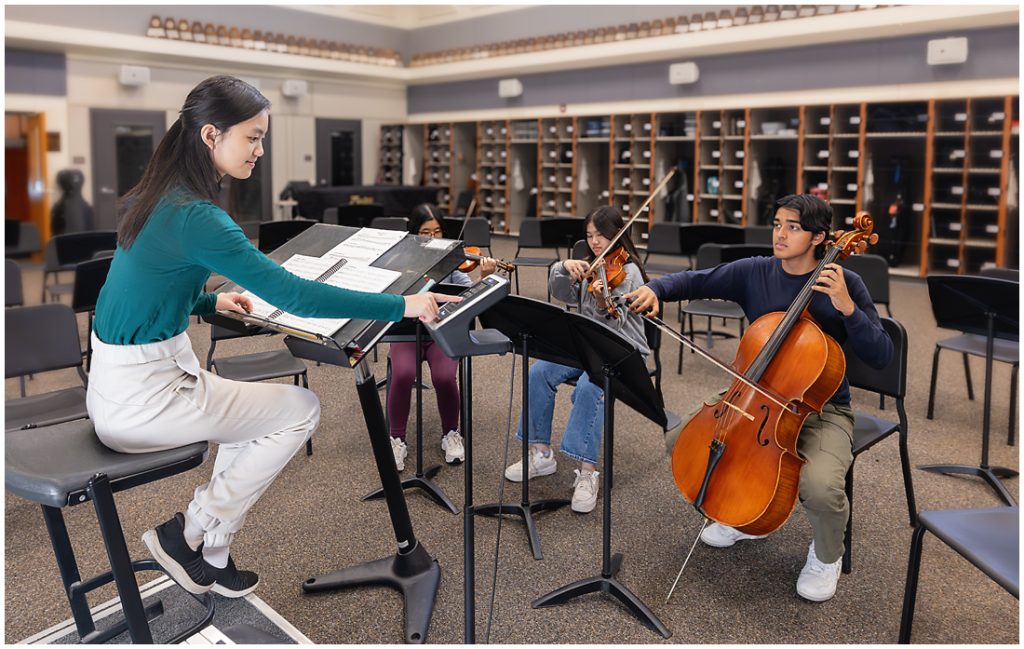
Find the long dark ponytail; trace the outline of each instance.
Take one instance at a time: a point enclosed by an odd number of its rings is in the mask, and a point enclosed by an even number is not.
[[[173,188],[180,189],[185,200],[203,200],[216,201],[220,190],[220,180],[209,149],[202,140],[200,132],[204,125],[212,124],[222,133],[270,108],[270,102],[252,85],[231,76],[215,76],[202,81],[188,95],[177,119],[164,136],[153,154],[139,183],[126,193],[119,203],[118,242],[123,249],[130,248],[158,202]]]
[[[592,223],[597,231],[609,240],[613,238],[624,225],[624,220],[621,212],[617,207],[604,205],[596,208],[587,215],[584,223]],[[649,280],[640,257],[627,231],[617,242],[616,247],[620,245],[625,248],[631,261],[636,264],[645,283]],[[596,257],[588,246],[587,261],[593,261]]]

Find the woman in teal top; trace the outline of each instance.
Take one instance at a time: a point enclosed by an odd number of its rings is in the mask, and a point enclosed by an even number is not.
[[[250,311],[253,303],[238,293],[211,294],[202,292],[211,271],[222,274],[277,307],[299,316],[396,320],[403,317],[436,318],[439,302],[453,298],[426,293],[408,297],[350,291],[298,278],[254,249],[235,222],[215,203],[222,177],[248,179],[264,151],[261,143],[269,127],[269,102],[252,86],[236,78],[221,76],[205,80],[190,92],[178,118],[159,144],[140,182],[126,195],[120,207],[117,250],[97,304],[93,333],[94,354],[86,403],[98,436],[107,447],[126,453],[151,452],[207,440],[219,445],[210,482],[197,488],[187,510],[144,534],[143,539],[157,561],[186,589],[196,594],[212,590],[228,597],[242,597],[257,586],[256,573],[237,570],[228,550],[249,509],[319,425],[319,399],[307,389],[291,385],[229,381],[200,368],[186,333],[190,315],[203,315],[217,310]]]

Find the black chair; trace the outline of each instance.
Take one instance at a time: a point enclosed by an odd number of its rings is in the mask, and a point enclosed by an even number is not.
[[[1019,270],[999,267],[992,267],[980,270],[979,272],[979,276],[996,278],[1017,282],[1019,282]]]
[[[16,262],[8,258],[5,262],[5,307],[12,307],[24,305],[23,286],[20,266]]]
[[[321,219],[321,223],[327,224],[338,225],[338,207],[330,207],[324,209]]]
[[[255,382],[287,377],[292,377],[295,385],[299,385],[301,380],[302,387],[308,388],[308,375],[306,365],[294,356],[286,349],[264,352],[260,352],[217,358],[213,358],[218,342],[226,340],[249,337],[249,335],[211,324],[211,341],[206,360],[206,371],[215,371],[218,375],[227,379],[245,382]],[[306,455],[312,455],[312,437],[306,441]]]
[[[746,226],[744,229],[744,243],[751,244],[773,245],[773,236],[774,226]]]
[[[899,635],[899,642],[904,645],[910,641],[916,599],[921,556],[925,531],[929,532],[966,559],[1017,599],[1019,599],[1019,555],[1020,527],[1018,506],[987,509],[944,510],[920,512],[911,545]]]
[[[49,425],[87,417],[86,394],[87,376],[83,370],[83,361],[76,317],[71,307],[58,303],[5,309],[5,378],[22,377],[61,369],[76,368],[84,387],[73,387],[26,397],[23,383],[20,399],[6,399],[5,404],[5,430],[8,431]]]
[[[927,419],[933,419],[938,368],[939,354],[944,348],[961,353],[963,360],[968,399],[974,401],[974,393],[969,362],[970,355],[986,358],[987,341],[985,336],[976,331],[965,332],[959,335],[939,340],[934,348],[927,414]],[[1015,444],[1015,438],[1017,383],[1019,367],[1019,340],[1004,338],[998,336],[994,339],[993,360],[1011,365],[1011,380],[1007,443],[1011,446]],[[1006,289],[1016,291],[1019,282],[1007,285]],[[932,306],[935,313],[936,305],[933,299]],[[946,326],[940,320],[939,327]],[[953,322],[947,326],[956,327]],[[929,276],[928,281],[932,282],[933,278]],[[996,280],[1006,282],[1011,280]]]
[[[294,237],[316,224],[316,220],[294,219],[285,221],[265,221],[260,223],[258,233],[258,249],[264,253],[269,253],[281,246]]]
[[[465,217],[474,197],[474,192],[470,190],[465,190],[457,193],[454,211],[455,215]]]
[[[377,217],[371,222],[370,227],[378,229],[400,231],[404,232],[408,231],[408,219],[404,217]]]
[[[384,216],[383,206],[376,204],[347,204],[338,206],[338,219],[337,223],[341,225],[360,228],[363,227],[369,227],[374,219]]]
[[[916,524],[916,501],[914,493],[908,450],[908,420],[905,409],[907,378],[908,340],[907,332],[902,324],[892,318],[884,317],[880,319],[883,327],[892,340],[894,349],[892,358],[886,368],[876,369],[867,365],[848,346],[844,349],[846,361],[846,375],[851,387],[895,398],[898,422],[873,416],[859,410],[854,413],[853,449],[853,460],[846,474],[845,489],[849,504],[850,516],[844,539],[843,572],[849,573],[852,568],[852,546],[854,465],[858,456],[894,433],[899,433],[899,449],[906,499],[911,527]]]
[[[487,249],[487,256],[491,255],[491,238],[490,221],[483,217],[471,217],[466,223],[462,235],[462,239],[467,246],[474,246],[482,250]]]
[[[251,241],[257,241],[259,236],[259,229],[262,221],[254,220],[249,221],[238,221],[237,223],[242,230],[244,235]]]
[[[112,257],[105,256],[79,263],[75,268],[74,282],[71,305],[74,313],[87,313],[87,324],[86,333],[87,343],[85,355],[87,372],[91,367],[91,336],[93,316],[100,292],[105,282],[112,263]]]
[[[73,290],[73,283],[59,283],[60,272],[72,272],[78,263],[92,259],[96,252],[117,249],[117,233],[112,230],[70,233],[54,236],[48,241],[44,254],[44,268],[42,301],[46,303],[48,294],[58,301],[62,295],[71,294]],[[55,278],[53,284],[48,281],[51,275]]]
[[[12,219],[5,219],[5,258],[27,258],[34,254],[42,251],[41,240],[39,229],[34,223]]]
[[[861,277],[873,302],[877,305],[884,305],[887,313],[891,318],[889,264],[885,258],[877,254],[862,254],[852,255],[841,263],[844,268],[853,271]]]
[[[104,643],[127,630],[133,643],[153,644],[149,621],[163,614],[163,604],[159,601],[144,607],[135,574],[139,570],[163,570],[154,560],[131,560],[114,500],[114,493],[176,475],[203,464],[208,452],[208,444],[203,442],[164,451],[136,454],[115,453],[100,442],[89,419],[35,429],[7,432],[5,436],[5,487],[8,492],[41,505],[57,564],[79,637],[83,643]],[[93,501],[111,571],[84,579],[80,573],[61,509]],[[111,582],[115,583],[125,618],[102,631],[98,631],[86,597],[92,591]],[[180,642],[209,624],[214,616],[214,599],[210,593],[195,598],[205,605],[205,615],[200,621],[166,642]]]
[[[542,267],[546,269],[544,280],[547,293],[547,302],[551,300],[550,290],[547,286],[547,280],[551,266],[561,260],[556,246],[546,245],[542,239],[541,218],[526,218],[521,222],[515,257],[511,262],[517,266],[515,281],[516,294],[519,294],[519,276],[522,267]],[[553,259],[549,257],[527,257],[519,255],[523,249],[555,248],[556,257]]]
[[[682,261],[682,228],[684,224],[659,222],[652,225],[647,242],[647,248],[643,262],[648,275],[664,275],[684,269]],[[652,255],[662,255],[681,258],[678,263],[666,262],[650,262],[648,258]]]

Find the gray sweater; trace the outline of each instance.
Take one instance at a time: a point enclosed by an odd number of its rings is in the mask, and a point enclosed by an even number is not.
[[[552,295],[565,303],[579,305],[580,313],[606,325],[627,339],[646,357],[651,353],[647,343],[642,317],[623,308],[619,309],[620,317],[616,319],[607,319],[605,311],[598,308],[596,298],[586,290],[589,282],[576,283],[565,269],[561,261],[552,266],[549,276],[549,287]],[[610,292],[614,296],[620,296],[645,285],[639,269],[633,262],[625,265],[626,277],[620,285]]]

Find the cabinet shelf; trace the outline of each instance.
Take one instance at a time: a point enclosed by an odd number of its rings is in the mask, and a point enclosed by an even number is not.
[[[754,134],[750,136],[751,140],[797,140],[798,136],[795,134],[791,135],[763,134]]]
[[[846,199],[834,198],[829,200],[829,204],[848,205],[855,205],[857,200],[853,199]]]
[[[989,249],[994,249],[998,246],[994,240],[972,239],[966,239],[964,243],[966,247]]]
[[[841,166],[835,166],[831,168],[833,171],[844,172],[855,172],[859,169],[857,167]]]
[[[656,139],[657,142],[692,142],[696,140],[695,136],[658,136]]]
[[[963,207],[961,204],[935,202],[930,205],[934,209],[952,209],[959,210]]]
[[[537,145],[537,138],[513,138],[510,140],[510,144],[530,144]]]
[[[903,138],[913,139],[926,137],[927,133],[923,131],[909,131],[907,132],[870,132],[866,133],[866,138],[875,138],[879,139],[888,138],[894,139]]]

